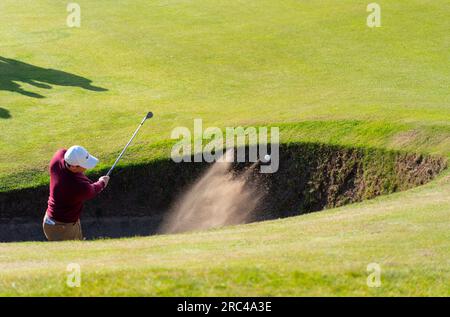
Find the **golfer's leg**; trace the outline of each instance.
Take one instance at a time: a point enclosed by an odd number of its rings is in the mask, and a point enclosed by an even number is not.
[[[75,223],[66,223],[61,227],[64,227],[64,231],[63,229],[62,234],[61,240],[65,241],[70,240],[82,240],[82,236],[81,229],[80,221],[79,220]]]
[[[79,220],[76,224],[70,223],[57,223],[54,225],[47,224],[44,220],[43,227],[44,233],[48,241],[55,241],[78,240],[82,240],[81,226]]]
[[[82,230],[80,220],[78,220],[76,224],[74,226],[75,234],[74,232],[75,236],[74,240],[83,240]]]
[[[45,217],[44,215],[44,219],[42,224],[43,232],[47,240],[50,241],[49,237],[48,228],[47,229],[45,221]]]
[[[43,226],[43,230],[46,237],[48,241],[60,241],[64,240],[65,232],[65,226],[61,225],[51,225],[44,222]]]

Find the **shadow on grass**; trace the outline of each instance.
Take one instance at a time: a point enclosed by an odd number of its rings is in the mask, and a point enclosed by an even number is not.
[[[107,89],[92,85],[92,81],[86,78],[73,74],[53,69],[49,69],[36,66],[12,59],[5,58],[0,56],[0,90],[15,92],[29,97],[38,98],[44,98],[43,95],[23,89],[18,82],[29,84],[38,88],[47,89],[51,89],[52,85],[80,87],[87,90],[100,92],[101,91],[107,91]]]
[[[0,119],[7,119],[11,118],[11,116],[9,110],[8,110],[4,108],[0,107]]]

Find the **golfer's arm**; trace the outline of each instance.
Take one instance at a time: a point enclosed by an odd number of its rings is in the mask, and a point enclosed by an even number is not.
[[[97,196],[105,187],[105,183],[102,181],[97,181],[97,182],[90,184],[91,183],[86,183],[85,185],[84,196],[84,200],[88,200],[93,198]]]

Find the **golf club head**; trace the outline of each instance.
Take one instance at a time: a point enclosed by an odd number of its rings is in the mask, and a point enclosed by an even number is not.
[[[146,120],[153,117],[153,113],[152,112],[148,112],[146,116],[145,116],[141,122],[141,125],[143,125]]]

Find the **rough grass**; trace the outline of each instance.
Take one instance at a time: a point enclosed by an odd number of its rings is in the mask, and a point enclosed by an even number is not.
[[[450,238],[450,179],[448,175],[427,185],[408,191],[318,213],[272,221],[186,234],[127,239],[80,242],[40,243],[16,243],[0,244],[0,295],[31,295],[44,296],[55,295],[84,296],[91,295],[150,296],[154,295],[205,296],[249,296],[253,295],[316,296],[349,295],[366,296],[449,296],[450,267],[448,242]],[[80,288],[70,288],[66,285],[67,273],[66,268],[69,263],[77,263],[81,265],[82,281]],[[381,288],[369,288],[366,283],[368,274],[366,268],[369,263],[378,263],[381,267]]]

